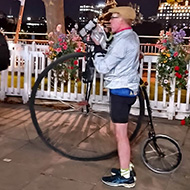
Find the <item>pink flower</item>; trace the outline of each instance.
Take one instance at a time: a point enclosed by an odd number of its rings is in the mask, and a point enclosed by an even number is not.
[[[68,46],[65,44],[63,46],[64,51],[65,50],[66,50]]]
[[[163,51],[166,50],[166,47],[162,46],[161,47],[160,49]]]
[[[171,32],[167,31],[166,34],[167,36],[171,36],[172,35]]]
[[[173,56],[176,57],[178,56],[178,52],[174,52]]]
[[[74,42],[79,40],[79,36],[73,36],[72,41]]]
[[[61,48],[57,48],[56,50],[55,48],[56,52],[61,52],[63,50]]]
[[[53,45],[54,43],[54,41],[49,41],[49,45]]]

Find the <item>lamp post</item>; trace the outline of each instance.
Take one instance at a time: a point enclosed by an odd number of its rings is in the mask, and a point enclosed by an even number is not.
[[[15,36],[14,43],[17,43],[18,42],[19,34],[21,26],[23,14],[24,10],[25,0],[18,0],[22,3],[20,3],[20,8],[18,20],[17,25],[16,32]]]

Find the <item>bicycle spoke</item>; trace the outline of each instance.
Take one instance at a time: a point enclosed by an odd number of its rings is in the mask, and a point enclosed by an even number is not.
[[[153,159],[158,159],[158,156],[152,156],[148,158],[147,157],[147,161],[149,161]]]
[[[180,154],[179,153],[177,150],[176,152],[168,154],[169,155],[165,155],[165,158],[170,157],[176,155]]]
[[[154,147],[150,144],[149,145],[149,146],[152,150],[152,152],[156,152],[157,154],[157,152]],[[148,151],[145,153],[149,153],[149,151]],[[150,150],[150,152],[151,152],[151,151]]]

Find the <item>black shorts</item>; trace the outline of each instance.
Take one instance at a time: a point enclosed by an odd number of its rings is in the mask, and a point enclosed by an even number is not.
[[[110,93],[110,115],[113,123],[128,123],[128,117],[131,107],[135,102],[136,101],[136,97],[126,97],[115,95],[114,95]]]

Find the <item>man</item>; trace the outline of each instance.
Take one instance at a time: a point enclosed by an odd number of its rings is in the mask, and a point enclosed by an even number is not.
[[[105,74],[105,87],[110,89],[110,115],[113,122],[115,126],[115,133],[117,144],[120,167],[120,169],[113,169],[112,167],[111,173],[115,175],[102,178],[103,183],[112,186],[123,186],[129,188],[135,186],[136,176],[134,170],[130,161],[131,150],[130,149],[130,145],[127,133],[128,121],[128,115],[130,111],[131,106],[136,100],[136,95],[138,94],[138,90],[139,82],[140,78],[138,74],[139,60],[139,52],[140,46],[139,39],[136,33],[131,28],[132,23],[136,16],[136,14],[133,8],[125,6],[117,7],[108,10],[112,15],[110,21],[111,28],[114,38],[108,49],[108,50],[104,57],[103,54],[96,51],[94,64],[98,72]]]

